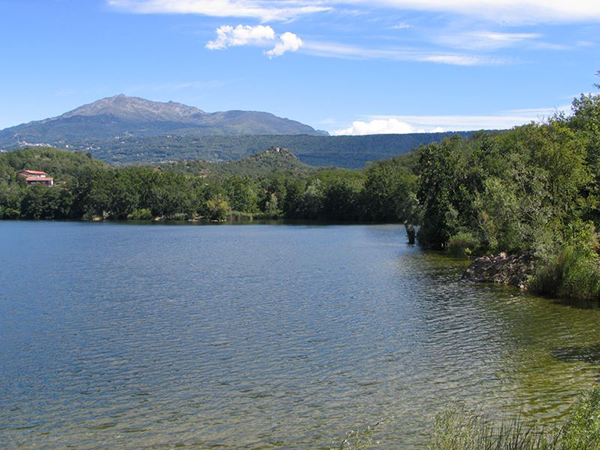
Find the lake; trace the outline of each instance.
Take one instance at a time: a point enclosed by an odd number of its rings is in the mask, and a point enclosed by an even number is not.
[[[310,226],[304,225],[153,225],[102,223],[0,222],[0,447],[149,448],[180,445],[201,448],[329,448],[333,440],[338,444],[348,431],[385,421],[375,429],[383,448],[413,449],[425,444],[435,415],[454,405],[480,409],[494,417],[518,414],[544,422],[560,419],[579,391],[597,382],[600,358],[600,311],[526,295],[514,289],[459,281],[466,263],[408,246],[401,225]]]

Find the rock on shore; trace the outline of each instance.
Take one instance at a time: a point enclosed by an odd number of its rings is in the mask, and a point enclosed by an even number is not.
[[[535,271],[533,255],[528,254],[509,255],[505,253],[498,254],[500,255],[479,257],[472,262],[463,274],[463,279],[479,282],[486,282],[503,284],[515,286],[524,290],[528,289],[529,283]]]

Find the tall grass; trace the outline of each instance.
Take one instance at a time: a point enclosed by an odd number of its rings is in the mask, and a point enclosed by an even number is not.
[[[573,408],[566,423],[562,427],[552,428],[528,425],[520,419],[516,419],[510,422],[495,424],[485,420],[479,415],[456,410],[448,411],[437,418],[428,450],[589,450],[600,449],[600,387],[581,397]]]
[[[570,247],[567,247],[557,254],[549,258],[540,265],[531,284],[531,290],[541,294],[585,300],[600,300],[600,265],[597,255]]]

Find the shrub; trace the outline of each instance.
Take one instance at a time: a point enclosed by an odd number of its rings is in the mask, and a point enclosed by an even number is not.
[[[560,435],[560,439],[562,443],[562,448],[566,450],[574,450],[595,449],[600,448],[600,388],[596,388],[582,396],[570,415],[568,420],[561,430]]]
[[[480,243],[478,239],[472,234],[468,232],[459,232],[450,238],[447,245],[447,250],[449,254],[455,257],[468,257],[479,249]]]
[[[178,221],[183,221],[187,220],[190,216],[189,214],[179,212],[181,213],[176,213],[169,216],[169,220]]]
[[[600,298],[600,265],[596,254],[571,247],[566,247],[556,255],[551,256],[541,263],[532,281],[531,286],[532,291],[542,294],[585,300],[595,300]]]
[[[208,200],[206,204],[207,215],[210,220],[221,221],[225,221],[229,216],[231,209],[227,201],[221,196],[216,197]]]
[[[0,206],[0,220],[9,219],[18,219],[20,215],[20,211],[16,209],[9,207],[5,207],[1,205]]]
[[[229,215],[229,220],[233,222],[242,222],[253,221],[255,217],[260,217],[260,214],[255,214],[237,211],[231,211]]]
[[[145,209],[137,209],[132,212],[130,216],[132,220],[152,220],[153,216],[151,211],[152,210],[148,209],[143,208]]]

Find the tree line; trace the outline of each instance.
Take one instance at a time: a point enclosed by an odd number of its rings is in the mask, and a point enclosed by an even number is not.
[[[231,217],[276,218],[314,220],[357,221],[394,221],[398,219],[397,206],[409,191],[414,190],[415,177],[403,161],[388,161],[376,164],[363,171],[339,169],[299,172],[276,170],[267,175],[222,175],[210,176],[189,174],[174,170],[140,167],[113,168],[80,154],[54,149],[45,148],[20,150],[0,155],[0,219],[49,220],[76,220],[97,218],[119,220],[133,219],[144,220],[155,218],[175,220],[201,219],[212,220],[226,220]],[[50,188],[43,186],[29,186],[15,174],[19,169],[32,168],[46,171],[57,179],[57,186]]]

